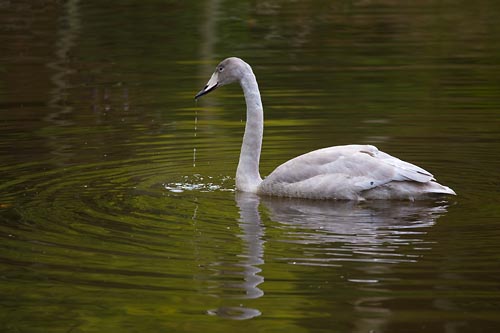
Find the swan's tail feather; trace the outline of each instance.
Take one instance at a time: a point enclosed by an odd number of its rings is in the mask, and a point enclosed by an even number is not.
[[[432,181],[425,183],[402,181],[394,181],[367,191],[361,195],[366,199],[391,199],[416,200],[424,200],[434,198],[437,196],[448,195],[456,195],[455,191],[434,181]]]
[[[440,184],[436,182],[432,181],[433,182],[429,182],[430,185],[427,191],[428,193],[445,194],[452,195],[456,195],[456,192],[450,188],[446,186]]]

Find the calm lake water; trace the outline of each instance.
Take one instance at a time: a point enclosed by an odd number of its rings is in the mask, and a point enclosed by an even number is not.
[[[498,332],[500,328],[500,180],[500,2],[492,0],[466,1],[124,1],[0,1],[0,332]],[[263,176],[290,158],[313,149],[346,143],[369,143],[433,172],[440,182],[453,188],[459,196],[443,202],[325,202],[263,198],[234,192],[234,178],[244,126],[244,103],[239,86],[225,87],[195,103],[193,96],[203,87],[217,62],[228,56],[239,56],[252,64],[262,90],[266,121],[261,168]]]

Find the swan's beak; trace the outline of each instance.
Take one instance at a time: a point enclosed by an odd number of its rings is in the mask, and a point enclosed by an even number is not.
[[[214,72],[211,77],[207,84],[201,91],[196,94],[195,99],[197,99],[202,96],[214,90],[218,87],[218,73],[216,72]]]

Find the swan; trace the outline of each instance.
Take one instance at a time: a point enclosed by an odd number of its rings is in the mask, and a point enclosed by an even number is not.
[[[257,80],[250,65],[239,58],[231,57],[220,62],[206,85],[196,94],[195,99],[207,94],[222,86],[235,82],[239,83],[243,91],[247,109],[245,129],[236,175],[236,189],[240,191],[273,196],[315,199],[360,200],[373,199],[391,199],[410,200],[427,199],[436,195],[457,195],[452,189],[436,182],[432,174],[421,168],[385,153],[370,145],[349,145],[335,146],[316,150],[291,159],[278,167],[263,180],[259,174],[259,165],[263,134],[263,107]]]

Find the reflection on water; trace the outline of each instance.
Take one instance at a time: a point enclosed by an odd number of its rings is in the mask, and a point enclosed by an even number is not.
[[[70,63],[70,55],[71,51],[77,44],[78,33],[81,28],[79,9],[79,0],[70,0],[65,3],[63,9],[63,14],[59,22],[59,27],[57,35],[57,40],[55,44],[55,53],[53,61],[49,62],[47,65],[53,72],[51,79],[53,86],[51,90],[48,105],[55,110],[47,116],[47,121],[55,122],[57,125],[64,126],[73,124],[64,119],[64,114],[72,113],[73,107],[68,101],[69,91],[72,87],[68,77],[75,72]]]
[[[259,204],[259,197],[255,195],[244,193],[236,193],[236,203],[240,213],[239,226],[241,232],[240,237],[243,242],[243,253],[238,257],[242,259],[238,264],[243,270],[242,274],[243,282],[240,284],[233,284],[233,288],[239,289],[244,291],[244,295],[239,299],[255,299],[263,296],[264,292],[258,286],[265,281],[263,276],[259,275],[262,270],[258,267],[264,263],[264,242],[263,238],[264,234],[264,227],[258,210]],[[238,307],[228,307],[224,306],[214,310],[209,310],[208,313],[226,318],[241,320],[248,319],[261,315],[260,310],[245,307],[242,305]]]
[[[261,197],[254,194],[237,192],[235,197],[240,216],[239,225],[244,246],[237,266],[242,268],[242,284],[232,283],[231,288],[244,291],[244,296],[236,296],[236,300],[254,299],[264,296],[263,290],[259,287],[265,280],[265,274],[260,267],[264,264],[264,244],[265,230],[259,210],[260,202],[264,205],[271,221],[280,223],[286,228],[283,241],[300,243],[304,253],[308,253],[307,257],[292,257],[282,258],[290,264],[296,264],[322,266],[341,266],[343,262],[359,263],[365,277],[382,270],[386,272],[390,269],[386,264],[416,263],[424,250],[430,250],[432,245],[424,237],[439,217],[447,212],[447,204],[431,202],[397,202],[375,201],[361,203],[346,201],[320,201],[297,199]],[[207,313],[231,319],[249,319],[262,314],[258,309],[247,308],[242,304],[238,307],[220,307]],[[354,301],[354,308],[362,313],[374,311],[389,314],[389,310],[374,305],[391,298],[369,297]],[[346,278],[353,283],[376,284],[379,280],[366,278]],[[381,324],[380,319],[367,319],[360,319],[360,325],[367,329],[376,323]],[[413,254],[403,249],[411,246]],[[310,247],[319,244],[324,245],[319,248]],[[318,252],[312,255],[313,250]]]
[[[498,126],[500,57],[498,21],[499,1],[487,0],[477,2],[319,1],[162,1],[0,1],[0,331],[5,332],[256,332],[267,331],[406,332],[445,332],[498,331],[499,270],[498,165],[500,146]],[[266,121],[261,170],[264,176],[282,162],[315,148],[346,143],[376,143],[382,149],[429,169],[460,193],[454,205],[439,203],[366,202],[362,203],[302,201],[249,196],[234,192],[234,175],[244,127],[244,106],[239,87],[229,87],[198,106],[192,98],[219,60],[231,55],[242,57],[252,64],[263,93]]]
[[[302,244],[311,251],[308,258],[286,258],[295,263],[318,265],[334,265],[344,261],[351,261],[369,263],[396,263],[416,261],[419,255],[398,253],[401,247],[425,248],[431,246],[423,239],[429,227],[433,226],[437,218],[447,212],[446,204],[441,205],[431,202],[414,203],[401,201],[370,201],[362,202],[338,201],[331,202],[325,201],[310,201],[276,198],[264,198],[263,203],[269,212],[270,218],[281,223],[286,226],[286,241]],[[315,244],[328,244],[332,246],[316,248]]]

